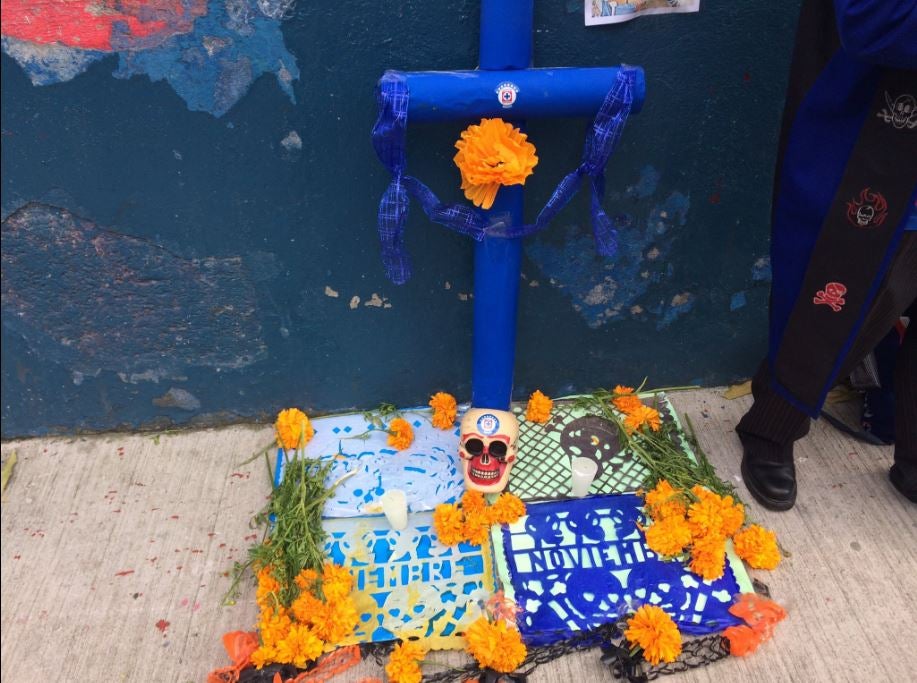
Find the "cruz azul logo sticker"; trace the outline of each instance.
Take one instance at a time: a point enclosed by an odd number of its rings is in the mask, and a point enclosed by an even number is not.
[[[488,413],[480,416],[477,422],[478,431],[483,435],[490,436],[496,433],[500,427],[499,419],[495,415]]]
[[[519,89],[513,82],[504,82],[499,85],[495,91],[498,97],[500,104],[505,108],[511,108],[516,100]]]

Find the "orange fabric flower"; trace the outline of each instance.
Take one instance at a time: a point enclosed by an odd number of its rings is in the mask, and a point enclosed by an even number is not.
[[[769,639],[772,635],[777,623],[786,617],[786,611],[778,604],[769,599],[754,593],[743,593],[733,605],[729,608],[729,612],[743,619],[747,624],[730,627],[724,631],[723,635],[728,639],[730,646],[730,653],[739,656],[744,656],[751,653],[762,643]]]
[[[527,420],[533,422],[544,423],[548,421],[553,407],[553,401],[539,390],[536,390],[530,397],[527,405],[526,416]]]
[[[443,392],[437,392],[430,398],[429,405],[433,410],[432,423],[434,427],[445,430],[453,427],[456,418],[457,410],[457,403],[455,398],[450,394]]]
[[[675,623],[669,615],[658,606],[650,605],[645,605],[640,607],[628,621],[624,636],[632,644],[642,648],[646,661],[655,666],[661,662],[671,663],[675,661],[680,654],[682,649],[681,635]]]
[[[646,542],[650,549],[662,556],[672,556],[681,554],[687,546],[691,544],[692,538],[691,528],[683,517],[669,517],[657,521],[645,531]]]
[[[752,567],[756,569],[775,569],[781,561],[781,557],[774,532],[763,528],[756,524],[752,524],[734,535],[733,539],[736,553]]]
[[[659,413],[656,409],[641,404],[626,415],[624,422],[625,429],[630,433],[638,430],[644,427],[648,427],[653,431],[659,431],[661,427],[661,421]]]
[[[725,537],[712,534],[696,538],[691,549],[691,560],[689,566],[690,570],[705,580],[714,580],[719,578],[723,575],[725,568]]]
[[[680,489],[673,488],[665,479],[659,481],[654,489],[645,494],[644,503],[647,514],[656,521],[671,517],[684,517],[687,511],[687,506],[684,492]]]
[[[736,616],[741,618],[752,628],[759,631],[770,629],[787,616],[786,610],[780,605],[767,597],[754,593],[742,593],[733,605],[729,607],[729,612]]]
[[[533,169],[538,162],[534,145],[527,141],[527,135],[498,118],[481,120],[480,124],[470,126],[461,133],[461,139],[454,144],[458,151],[454,157],[454,162],[461,172],[462,182],[461,188],[469,200],[483,209],[490,209],[500,185],[524,185],[526,178],[533,173]]]
[[[526,507],[523,501],[515,495],[508,493],[502,493],[497,500],[491,507],[491,516],[494,523],[505,524],[511,524],[515,522],[526,513]]]
[[[464,517],[462,513],[455,504],[440,504],[435,509],[433,515],[433,522],[437,537],[442,544],[451,546],[460,543],[464,538]]]
[[[422,679],[422,674],[420,664],[427,652],[418,644],[408,641],[404,641],[395,646],[385,667],[385,671],[391,683],[419,683]]]
[[[480,617],[468,627],[465,633],[466,649],[477,661],[482,668],[489,668],[501,673],[509,673],[520,667],[527,655],[527,650],[518,630],[509,627],[503,619],[491,624],[485,617]]]
[[[275,428],[278,445],[283,449],[290,450],[303,446],[311,440],[314,435],[314,430],[308,417],[301,410],[293,408],[283,410],[278,414],[275,424]]]
[[[723,636],[728,640],[730,654],[737,656],[745,656],[755,651],[762,640],[759,635],[752,629],[745,624],[736,626],[730,626],[723,631]]]
[[[388,429],[388,445],[389,445],[400,451],[409,448],[413,441],[414,437],[413,429],[410,424],[404,418],[395,418],[390,423]]]

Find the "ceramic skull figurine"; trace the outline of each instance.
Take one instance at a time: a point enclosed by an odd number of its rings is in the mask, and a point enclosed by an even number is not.
[[[517,458],[516,446],[519,430],[518,420],[512,412],[500,410],[472,408],[465,413],[461,422],[459,455],[461,459],[466,489],[489,493],[505,490],[513,464]]]

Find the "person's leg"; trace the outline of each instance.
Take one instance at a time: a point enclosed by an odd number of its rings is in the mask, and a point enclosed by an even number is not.
[[[895,444],[894,463],[889,473],[890,480],[897,490],[911,501],[917,503],[917,299],[905,314],[911,319],[897,358],[895,373]]]
[[[753,497],[770,510],[789,510],[795,502],[797,492],[793,451],[793,442],[807,434],[810,426],[810,418],[790,404],[772,389],[769,362],[765,359],[761,364],[752,381],[753,405],[740,421],[736,428],[743,446],[742,474],[746,485]]]
[[[789,404],[772,389],[769,364],[766,360],[761,364],[752,384],[755,402],[736,427],[743,446],[742,474],[749,492],[765,507],[775,510],[788,510],[794,505],[796,497],[796,482],[793,455],[793,442],[808,433],[810,422],[806,415]],[[857,337],[840,370],[839,377],[846,377],[883,338],[917,296],[917,231],[905,233],[894,259],[876,296]]]

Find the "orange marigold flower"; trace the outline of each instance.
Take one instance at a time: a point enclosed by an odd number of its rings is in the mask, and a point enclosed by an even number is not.
[[[510,673],[519,667],[523,662],[527,654],[527,649],[518,630],[510,627],[502,619],[493,624],[484,617],[480,617],[468,627],[465,633],[466,649],[477,661],[481,668],[490,668],[501,673]]]
[[[286,638],[279,642],[276,647],[276,662],[281,663],[289,663],[301,669],[306,667],[308,663],[318,658],[323,653],[324,643],[309,627],[301,625],[293,625]]]
[[[487,503],[482,492],[475,490],[466,490],[462,497],[461,501],[463,511],[467,514],[481,513],[487,507]]]
[[[649,548],[660,555],[665,556],[672,556],[681,554],[687,546],[691,544],[692,538],[692,532],[690,527],[683,517],[669,517],[657,521],[645,531],[646,541]]]
[[[688,517],[698,536],[711,534],[728,538],[735,534],[744,522],[744,506],[734,502],[731,496],[722,497],[696,484],[691,490],[699,500],[690,505],[688,512]]]
[[[491,507],[491,516],[494,523],[505,524],[511,524],[515,522],[526,513],[526,507],[522,500],[513,494],[507,493],[502,493]]]
[[[527,405],[526,416],[527,420],[533,422],[544,423],[548,421],[553,407],[553,401],[539,390],[536,390],[530,397]]]
[[[262,610],[261,617],[258,626],[259,635],[261,639],[262,645],[270,648],[275,647],[282,640],[286,638],[292,625],[292,621],[285,608],[279,608],[275,611],[271,610]]]
[[[641,404],[638,408],[627,414],[624,421],[625,429],[630,433],[638,430],[644,427],[648,427],[653,431],[659,431],[661,427],[661,421],[659,413],[656,409]]]
[[[455,545],[464,539],[463,526],[464,528],[464,517],[462,513],[455,504],[440,504],[435,509],[433,515],[433,522],[437,537],[442,544],[447,545]]]
[[[311,440],[314,434],[314,430],[308,417],[301,410],[293,408],[283,410],[278,414],[275,424],[275,428],[278,445],[282,448],[288,450],[297,448],[306,444]]]
[[[684,491],[674,488],[664,479],[658,482],[655,488],[647,493],[644,498],[644,504],[648,515],[656,521],[671,517],[684,517],[687,511],[687,506]]]
[[[262,645],[251,654],[251,663],[258,669],[262,669],[265,665],[273,663],[277,660],[277,654],[275,648]]]
[[[256,603],[263,609],[276,606],[278,603],[278,594],[280,590],[280,583],[274,578],[271,566],[266,566],[259,570],[257,574],[257,578]]]
[[[359,620],[359,615],[352,599],[348,599],[333,603],[319,601],[311,602],[309,611],[296,612],[297,619],[303,624],[310,627],[319,639],[332,644],[338,644],[352,633]]]
[[[466,514],[462,532],[464,539],[468,541],[471,545],[484,546],[490,534],[490,528],[493,522],[490,508],[476,514]]]
[[[302,593],[292,604],[290,610],[298,623],[308,626],[313,628],[320,639],[324,639],[325,634],[322,627],[328,619],[333,609],[325,602],[313,595]]]
[[[671,663],[675,661],[680,654],[682,649],[681,635],[675,623],[669,615],[658,606],[650,605],[642,605],[628,621],[624,636],[631,644],[642,648],[646,661],[655,666],[661,662]]]
[[[422,679],[422,674],[420,664],[427,652],[418,644],[408,641],[404,641],[395,646],[385,667],[385,671],[391,683],[419,683]]]
[[[640,398],[632,394],[628,394],[626,395],[618,396],[612,399],[612,403],[616,409],[625,415],[629,415],[640,409],[643,405]]]
[[[327,602],[333,603],[342,601],[349,597],[353,587],[353,578],[348,569],[340,565],[328,562],[323,565],[322,582],[322,591]]]
[[[752,524],[734,535],[733,539],[736,553],[754,569],[774,569],[781,562],[781,557],[774,532],[763,528],[756,524]]]
[[[454,162],[461,172],[462,182],[461,188],[469,200],[483,209],[490,209],[500,185],[524,185],[526,178],[533,173],[533,169],[538,162],[534,145],[527,141],[527,135],[500,119],[481,119],[480,124],[470,126],[461,133],[461,139],[454,144],[458,151],[454,157]]]
[[[621,396],[630,394],[634,394],[635,388],[622,385],[616,385],[614,388],[612,393],[616,396]]]
[[[434,427],[445,430],[453,427],[456,418],[457,410],[457,403],[455,398],[450,394],[443,392],[437,392],[430,398],[429,405],[433,410],[432,423]]]
[[[410,424],[404,418],[396,418],[391,421],[388,430],[388,444],[398,450],[405,450],[412,444],[414,437],[413,429]]]
[[[712,534],[696,538],[691,549],[691,560],[689,566],[690,570],[705,580],[714,580],[719,578],[723,575],[725,568],[725,538]]]
[[[315,569],[307,568],[301,571],[294,579],[295,584],[303,591],[314,592],[316,584],[318,580],[318,573]]]

